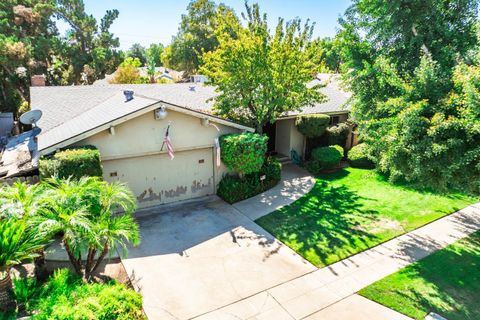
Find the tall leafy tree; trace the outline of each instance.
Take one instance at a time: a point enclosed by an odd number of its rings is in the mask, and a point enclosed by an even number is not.
[[[225,16],[218,20],[219,25],[216,34],[219,44],[216,50],[205,54],[203,58],[205,63],[201,70],[218,89],[219,95],[215,101],[216,111],[221,115],[236,119],[254,127],[261,133],[264,125],[268,122],[273,122],[283,113],[295,110],[322,100],[323,97],[316,86],[311,87],[307,85],[318,70],[318,66],[314,63],[315,47],[310,43],[313,27],[296,19],[285,23],[283,19],[279,20],[274,32],[269,29],[266,14],[261,14],[257,4],[250,6],[246,4],[246,12],[243,16],[246,21],[246,27],[241,26],[232,16]]]
[[[142,66],[146,65],[147,60],[147,56],[145,47],[144,47],[138,43],[134,43],[128,50],[126,54],[127,57],[135,58],[139,60]]]
[[[164,50],[164,48],[163,44],[159,43],[159,44],[152,43],[146,50],[146,53],[147,65],[154,64],[155,67],[159,67],[162,66],[161,60],[161,56]]]
[[[389,175],[392,180],[405,180],[437,189],[455,188],[479,194],[480,166],[480,151],[478,146],[480,117],[474,110],[476,106],[472,98],[479,92],[476,83],[478,62],[474,59],[478,44],[476,33],[477,2],[464,0],[416,1],[394,0],[356,0],[341,22],[343,27],[336,39],[341,42],[341,51],[345,76],[354,95],[353,115],[359,124],[361,135],[370,148],[379,169]]]
[[[167,47],[162,56],[162,63],[169,68],[186,71],[188,75],[196,72],[202,63],[202,55],[206,52],[210,52],[216,48],[218,44],[217,37],[215,31],[217,27],[217,21],[219,16],[234,15],[232,10],[223,4],[216,5],[212,0],[194,0],[189,3],[186,14],[182,15],[181,21],[177,35],[173,39],[171,45]]]
[[[50,18],[55,7],[54,1],[35,0],[0,1],[0,111],[7,111],[16,112],[19,105],[23,102],[29,100],[29,93],[30,75],[37,73],[44,73],[51,63],[49,54],[54,44],[53,40],[57,35],[57,30]]]
[[[108,10],[100,22],[100,27],[93,15],[86,13],[83,0],[56,0],[55,16],[67,22],[71,28],[68,32],[67,37],[67,46],[66,46],[63,60],[67,65],[71,65],[73,68],[69,81],[76,82],[90,83],[99,78],[103,78],[106,73],[112,73],[122,60],[121,54],[117,49],[119,46],[119,39],[112,34],[109,30],[111,26],[119,14],[119,10]]]
[[[122,60],[121,53],[115,49],[119,46],[119,40],[108,30],[119,14],[117,10],[109,10],[101,20],[99,27],[95,18],[85,12],[85,8],[82,0],[11,0],[0,2],[0,111],[11,111],[16,113],[21,105],[28,109],[30,77],[36,74],[43,74],[47,76],[47,83],[57,85],[67,85],[79,83],[90,83],[108,73],[113,72]],[[55,24],[58,19],[67,22],[70,27],[66,37],[60,36]]]

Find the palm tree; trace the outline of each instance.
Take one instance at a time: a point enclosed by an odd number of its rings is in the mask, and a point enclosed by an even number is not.
[[[12,288],[12,282],[10,276],[10,271],[11,267],[20,264],[24,261],[33,259],[38,255],[38,251],[45,245],[45,239],[44,235],[34,228],[30,228],[28,224],[22,219],[16,219],[11,217],[9,218],[0,219],[0,309],[5,311],[14,306],[14,303],[9,292]]]
[[[44,220],[41,224],[41,228],[53,232],[64,231],[63,243],[75,271],[89,281],[93,274],[110,251],[120,247],[126,251],[128,242],[136,245],[140,242],[139,229],[132,215],[136,207],[136,198],[124,184],[116,183],[109,184],[96,178],[87,177],[76,180],[68,179],[64,180],[54,178],[47,181],[47,191],[49,202],[41,212]]]
[[[85,247],[89,247],[87,239],[90,235],[92,227],[92,223],[89,219],[86,209],[82,207],[75,209],[66,206],[60,202],[57,202],[55,198],[50,198],[49,204],[40,210],[38,216],[32,218],[34,224],[38,225],[38,230],[51,236],[63,231],[63,236],[62,241],[74,269],[78,274],[82,274],[82,253]]]
[[[42,205],[44,190],[44,188],[42,184],[30,185],[24,182],[17,181],[11,186],[4,186],[0,188],[0,217],[13,217],[19,219],[24,219],[31,227],[35,227],[31,223],[31,217],[35,216],[37,212]],[[47,275],[45,267],[45,255],[42,247],[38,252],[38,256],[34,259],[35,269],[35,274],[38,280],[43,280]]]

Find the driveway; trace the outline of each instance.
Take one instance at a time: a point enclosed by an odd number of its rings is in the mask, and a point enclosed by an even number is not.
[[[144,308],[149,319],[189,319],[231,304],[315,270],[317,269],[290,249],[282,244],[239,211],[216,197],[201,202],[158,208],[146,211],[138,217],[143,244],[130,250],[128,258],[122,260],[129,275],[144,297]]]

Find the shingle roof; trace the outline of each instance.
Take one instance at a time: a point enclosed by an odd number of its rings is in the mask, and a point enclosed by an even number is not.
[[[301,114],[331,113],[349,111],[349,102],[351,97],[351,93],[344,90],[341,83],[340,76],[337,74],[329,74],[323,73],[317,75],[316,79],[310,82],[308,86],[312,86],[320,84],[325,84],[326,86],[321,88],[320,90],[327,98],[326,102],[318,103],[312,106],[306,106],[300,111],[295,111],[287,113],[285,117],[293,116]]]
[[[212,87],[189,83],[177,83],[175,84],[144,84],[122,85],[86,86],[31,87],[31,109],[41,109],[43,113],[42,118],[38,121],[38,126],[45,132],[74,118],[87,111],[100,105],[125,90],[133,90],[136,96],[143,96],[197,111],[204,112],[208,112],[213,105],[213,101],[206,101],[217,95]],[[189,89],[194,86],[194,90]],[[111,110],[115,109],[114,105]]]
[[[31,87],[31,109],[42,109],[43,115],[37,124],[42,130],[37,143],[40,151],[64,141],[100,126],[104,125],[159,102],[162,102],[203,113],[207,114],[211,113],[214,98],[218,95],[214,87],[196,83],[177,83],[173,84],[145,84],[123,85],[87,86],[35,87]],[[291,116],[299,114],[322,113],[345,111],[344,107],[350,98],[350,94],[342,90],[338,81],[338,77],[334,75],[319,74],[316,79],[309,84],[326,83],[328,85],[320,90],[329,98],[327,102],[305,107],[302,111],[290,113],[284,116]],[[123,90],[133,90],[136,98],[126,104]]]
[[[197,84],[183,83],[184,84],[138,85],[111,85],[99,87],[93,86],[31,87],[31,109],[42,109],[43,115],[37,124],[42,130],[39,140],[39,150],[43,150],[102,125],[106,124],[159,102],[163,102],[203,113],[209,113],[213,104],[209,99],[216,96],[214,88]],[[135,97],[132,101],[125,103],[124,90],[134,90]]]

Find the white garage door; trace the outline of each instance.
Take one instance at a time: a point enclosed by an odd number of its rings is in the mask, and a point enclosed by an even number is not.
[[[175,153],[175,158],[171,161],[167,154],[145,156],[139,157],[103,161],[104,176],[107,181],[119,181],[126,182],[137,198],[140,207],[146,207],[159,204],[195,198],[213,194],[214,190],[213,157],[213,152],[212,148],[206,148],[204,149],[192,150]]]

